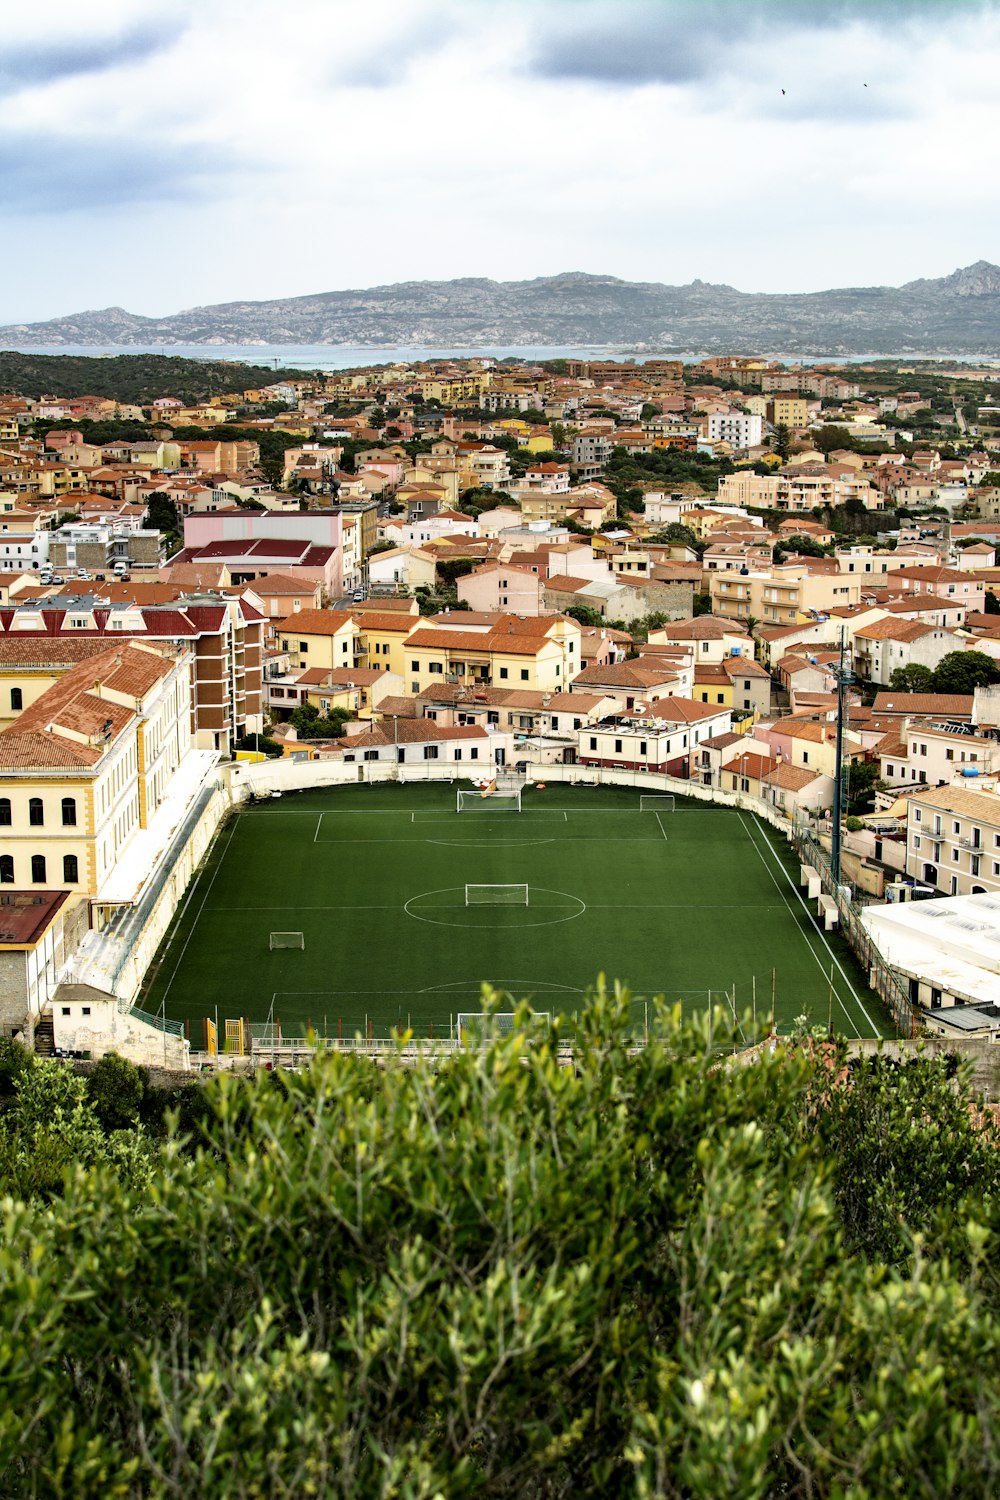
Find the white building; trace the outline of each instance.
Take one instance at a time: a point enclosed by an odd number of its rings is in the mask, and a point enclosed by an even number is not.
[[[763,431],[763,418],[759,415],[735,412],[728,413],[716,413],[709,416],[707,436],[712,441],[726,441],[732,448],[741,450],[760,445],[762,441]]]

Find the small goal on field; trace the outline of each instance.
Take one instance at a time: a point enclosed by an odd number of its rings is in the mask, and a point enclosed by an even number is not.
[[[551,1012],[533,1012],[526,1016],[513,1012],[467,1012],[456,1015],[456,1039],[460,1046],[468,1047],[485,1044],[494,1039],[512,1034],[516,1030],[525,1030],[529,1035],[542,1032],[551,1022]]]
[[[269,949],[273,951],[277,949],[305,949],[304,933],[300,931],[271,931],[269,937]]]
[[[640,811],[658,813],[671,812],[675,811],[675,794],[640,794]]]
[[[521,788],[513,789],[504,789],[458,790],[456,809],[458,813],[474,813],[521,812]]]
[[[465,906],[496,905],[529,905],[529,886],[525,884],[465,884]]]

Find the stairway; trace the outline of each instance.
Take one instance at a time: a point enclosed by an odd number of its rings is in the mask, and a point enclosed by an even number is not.
[[[54,1055],[54,1038],[53,1021],[51,1008],[41,1013],[35,1024],[34,1033],[34,1049],[37,1056],[51,1057]]]

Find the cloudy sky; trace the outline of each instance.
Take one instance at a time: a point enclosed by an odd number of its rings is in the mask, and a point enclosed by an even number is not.
[[[699,278],[753,290],[805,290],[940,276],[980,258],[1000,261],[999,0],[453,0],[39,0],[5,9],[0,56],[0,324],[117,304],[150,316],[217,301],[285,296],[411,279],[483,276],[515,280],[575,269],[678,284]]]

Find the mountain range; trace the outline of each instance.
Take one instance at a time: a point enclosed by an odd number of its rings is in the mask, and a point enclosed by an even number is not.
[[[219,347],[231,344],[486,347],[501,345],[604,346],[660,352],[769,351],[831,355],[910,355],[961,354],[1000,357],[1000,267],[982,260],[942,278],[913,280],[899,287],[870,286],[791,294],[748,293],[698,280],[683,286],[625,281],[611,276],[571,273],[517,282],[471,279],[420,281],[264,301],[243,301],[198,307],[161,318],[146,318],[116,306],[35,323],[0,327],[0,347],[27,348],[42,345],[121,347],[185,344]]]

